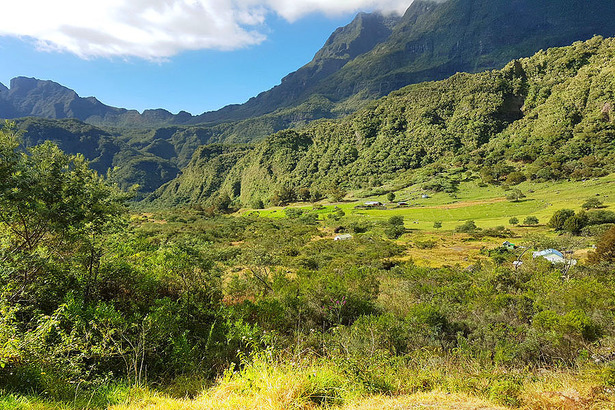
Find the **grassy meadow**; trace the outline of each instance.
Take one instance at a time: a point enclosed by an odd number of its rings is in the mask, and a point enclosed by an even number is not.
[[[79,286],[73,289],[61,307],[31,323],[35,330],[21,333],[14,320],[27,312],[9,308],[0,324],[3,346],[0,351],[0,409],[308,409],[395,409],[418,408],[459,409],[615,409],[615,382],[612,265],[593,266],[587,257],[601,237],[569,235],[546,225],[557,210],[569,208],[578,212],[587,198],[599,198],[604,212],[613,210],[615,174],[587,180],[542,183],[526,182],[514,186],[527,196],[516,203],[505,198],[510,189],[465,180],[454,194],[424,191],[417,186],[381,188],[396,195],[390,202],[385,194],[369,197],[360,192],[348,193],[342,202],[299,203],[283,208],[243,209],[230,216],[218,216],[190,208],[131,214],[127,227],[113,236],[99,262],[100,278],[90,278],[96,296],[106,301],[97,306],[79,299]],[[511,264],[524,250],[506,251],[500,247],[505,239],[533,250],[552,246],[573,251],[580,264],[569,272],[524,253],[524,265],[516,271]],[[356,209],[366,201],[381,201],[387,209]],[[455,229],[472,220],[479,229],[464,233]],[[522,223],[528,215],[537,217],[540,223],[529,226]],[[333,241],[341,231],[352,234],[351,240]],[[73,348],[78,342],[85,353],[76,354]],[[402,230],[390,231],[392,225],[402,222]]]

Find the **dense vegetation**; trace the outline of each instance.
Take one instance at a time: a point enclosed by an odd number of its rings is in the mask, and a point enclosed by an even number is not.
[[[355,398],[380,394],[394,396],[433,391],[474,396],[505,406],[545,407],[575,405],[613,408],[615,329],[615,217],[612,195],[614,152],[615,39],[597,38],[510,62],[504,69],[478,74],[458,74],[447,80],[407,87],[342,120],[317,122],[301,129],[275,132],[259,144],[200,144],[217,140],[209,127],[173,127],[120,134],[65,119],[57,129],[64,151],[45,137],[45,120],[25,119],[18,126],[7,122],[0,131],[0,407],[27,408],[26,399],[41,406],[89,408],[125,403],[146,406],[160,398],[166,407],[179,406],[172,398],[197,397],[204,408],[260,408],[265,401],[275,408],[351,405]],[[182,174],[155,194],[153,205],[175,206],[152,213],[128,213],[129,195],[115,185],[148,184],[144,176],[154,170],[161,177],[189,161]],[[429,268],[413,258],[422,251],[432,259],[472,247],[477,252],[458,256],[458,264],[443,262]],[[562,264],[552,263],[527,251],[550,249],[565,251]],[[388,203],[371,208],[344,200],[351,195]],[[267,205],[283,205],[303,201],[301,206],[260,210]],[[112,167],[105,179],[89,167],[101,170]],[[227,216],[242,206],[254,209]]]
[[[427,189],[453,192],[466,171],[479,172],[485,183],[514,185],[526,179],[535,180],[582,179],[601,175],[612,170],[613,158],[614,106],[613,60],[615,40],[596,37],[589,41],[541,52],[530,58],[513,61],[501,70],[475,74],[458,74],[444,81],[411,86],[396,92],[354,115],[340,121],[321,121],[301,130],[288,130],[271,135],[253,149],[235,153],[242,158],[221,177],[218,168],[208,163],[216,157],[196,155],[178,178],[156,192],[153,198],[157,204],[172,204],[178,200],[193,203],[212,203],[215,191],[248,206],[258,201],[269,202],[276,192],[287,187],[297,192],[302,188],[326,193],[338,186],[348,189],[376,187],[391,179],[402,185],[425,181]],[[202,187],[201,180],[210,181],[212,177],[208,170],[214,169],[221,185]]]
[[[525,258],[521,268],[512,266],[519,253],[496,246],[473,266],[421,267],[405,256],[412,247],[433,248],[436,243],[412,238],[400,215],[380,221],[346,213],[339,208],[287,209],[281,218],[264,218],[255,213],[229,217],[198,207],[152,214],[128,215],[124,206],[127,197],[90,170],[82,156],[65,154],[49,142],[23,152],[10,124],[0,132],[0,388],[7,406],[19,407],[19,393],[89,408],[127,401],[128,386],[148,386],[176,396],[195,395],[222,373],[234,394],[271,394],[272,389],[295,389],[280,398],[279,406],[343,404],[357,395],[382,393],[398,395],[437,389],[480,396],[505,405],[536,404],[526,387],[536,382],[537,369],[566,369],[581,378],[590,378],[593,390],[583,399],[593,403],[609,403],[613,379],[613,322],[615,228],[606,225],[606,232],[590,238],[598,245],[588,260],[575,267],[553,265],[542,259]],[[600,200],[582,202],[588,208],[554,213],[552,227],[565,230],[574,225],[568,219],[584,214],[585,227],[612,223],[613,215]],[[486,236],[507,237],[515,234],[503,228],[481,229],[469,220],[460,240],[477,241]],[[570,246],[575,238],[532,235],[518,240],[531,247]],[[202,156],[232,157],[238,151],[219,146],[200,151]],[[348,232],[350,240],[333,241],[334,232]]]

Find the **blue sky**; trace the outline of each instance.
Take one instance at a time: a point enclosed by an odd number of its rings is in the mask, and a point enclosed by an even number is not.
[[[100,10],[84,7],[68,18],[62,12],[62,5],[68,8],[74,0],[57,0],[43,3],[60,5],[60,10],[41,10],[39,21],[14,22],[0,29],[0,81],[8,87],[11,77],[23,76],[52,80],[73,89],[82,97],[93,96],[109,105],[133,109],[164,108],[174,113],[183,110],[196,114],[220,108],[227,104],[244,102],[249,98],[278,84],[282,77],[307,63],[335,29],[350,22],[358,11],[385,7],[385,11],[402,11],[411,0],[376,1],[372,0],[243,0],[96,0],[80,0],[76,4],[96,3]],[[9,15],[19,15],[19,7],[33,7],[37,0],[22,0]],[[57,25],[44,26],[51,18],[50,13],[58,12]],[[95,31],[97,23],[101,28]]]

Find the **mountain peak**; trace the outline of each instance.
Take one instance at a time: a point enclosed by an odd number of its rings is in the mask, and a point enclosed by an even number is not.
[[[78,96],[74,91],[53,81],[47,80],[41,80],[29,77],[15,77],[10,82],[10,92],[12,96],[27,96],[29,93],[34,92],[49,94],[59,94],[57,93],[66,94],[72,96]]]
[[[0,83],[0,93],[6,92],[10,91],[9,90],[4,84]]]
[[[376,45],[386,40],[390,35],[395,24],[399,21],[400,17],[394,16],[385,16],[380,13],[359,13],[351,23],[343,27],[338,28],[328,39],[322,49],[317,52],[313,61],[331,58],[353,59],[362,54],[369,51]]]

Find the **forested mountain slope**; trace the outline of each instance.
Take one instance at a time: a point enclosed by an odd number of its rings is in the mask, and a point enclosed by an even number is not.
[[[272,135],[251,150],[233,151],[234,160],[241,157],[233,168],[212,165],[223,160],[215,155],[202,155],[206,147],[198,151],[180,176],[157,191],[150,199],[160,205],[183,203],[208,203],[222,194],[248,205],[257,200],[269,200],[275,192],[284,187],[295,191],[302,187],[324,192],[336,185],[352,188],[368,187],[389,180],[414,182],[422,177],[445,187],[450,181],[446,171],[453,164],[458,168],[481,173],[487,182],[497,181],[516,170],[533,179],[585,178],[612,170],[615,157],[615,39],[594,38],[588,41],[540,52],[530,58],[511,61],[504,69],[476,74],[457,74],[446,80],[413,85],[393,93],[354,115],[338,121],[320,121],[301,131],[283,131]],[[212,171],[220,184],[216,187],[202,182],[213,180]]]
[[[24,147],[33,147],[49,140],[57,144],[62,151],[72,155],[81,154],[89,161],[90,167],[102,175],[107,175],[123,189],[127,189],[137,184],[141,193],[149,193],[176,177],[180,171],[175,156],[167,159],[159,146],[165,143],[158,139],[146,144],[139,144],[119,134],[117,130],[109,130],[96,127],[74,119],[52,120],[30,117],[14,121],[21,133],[21,142]]]

